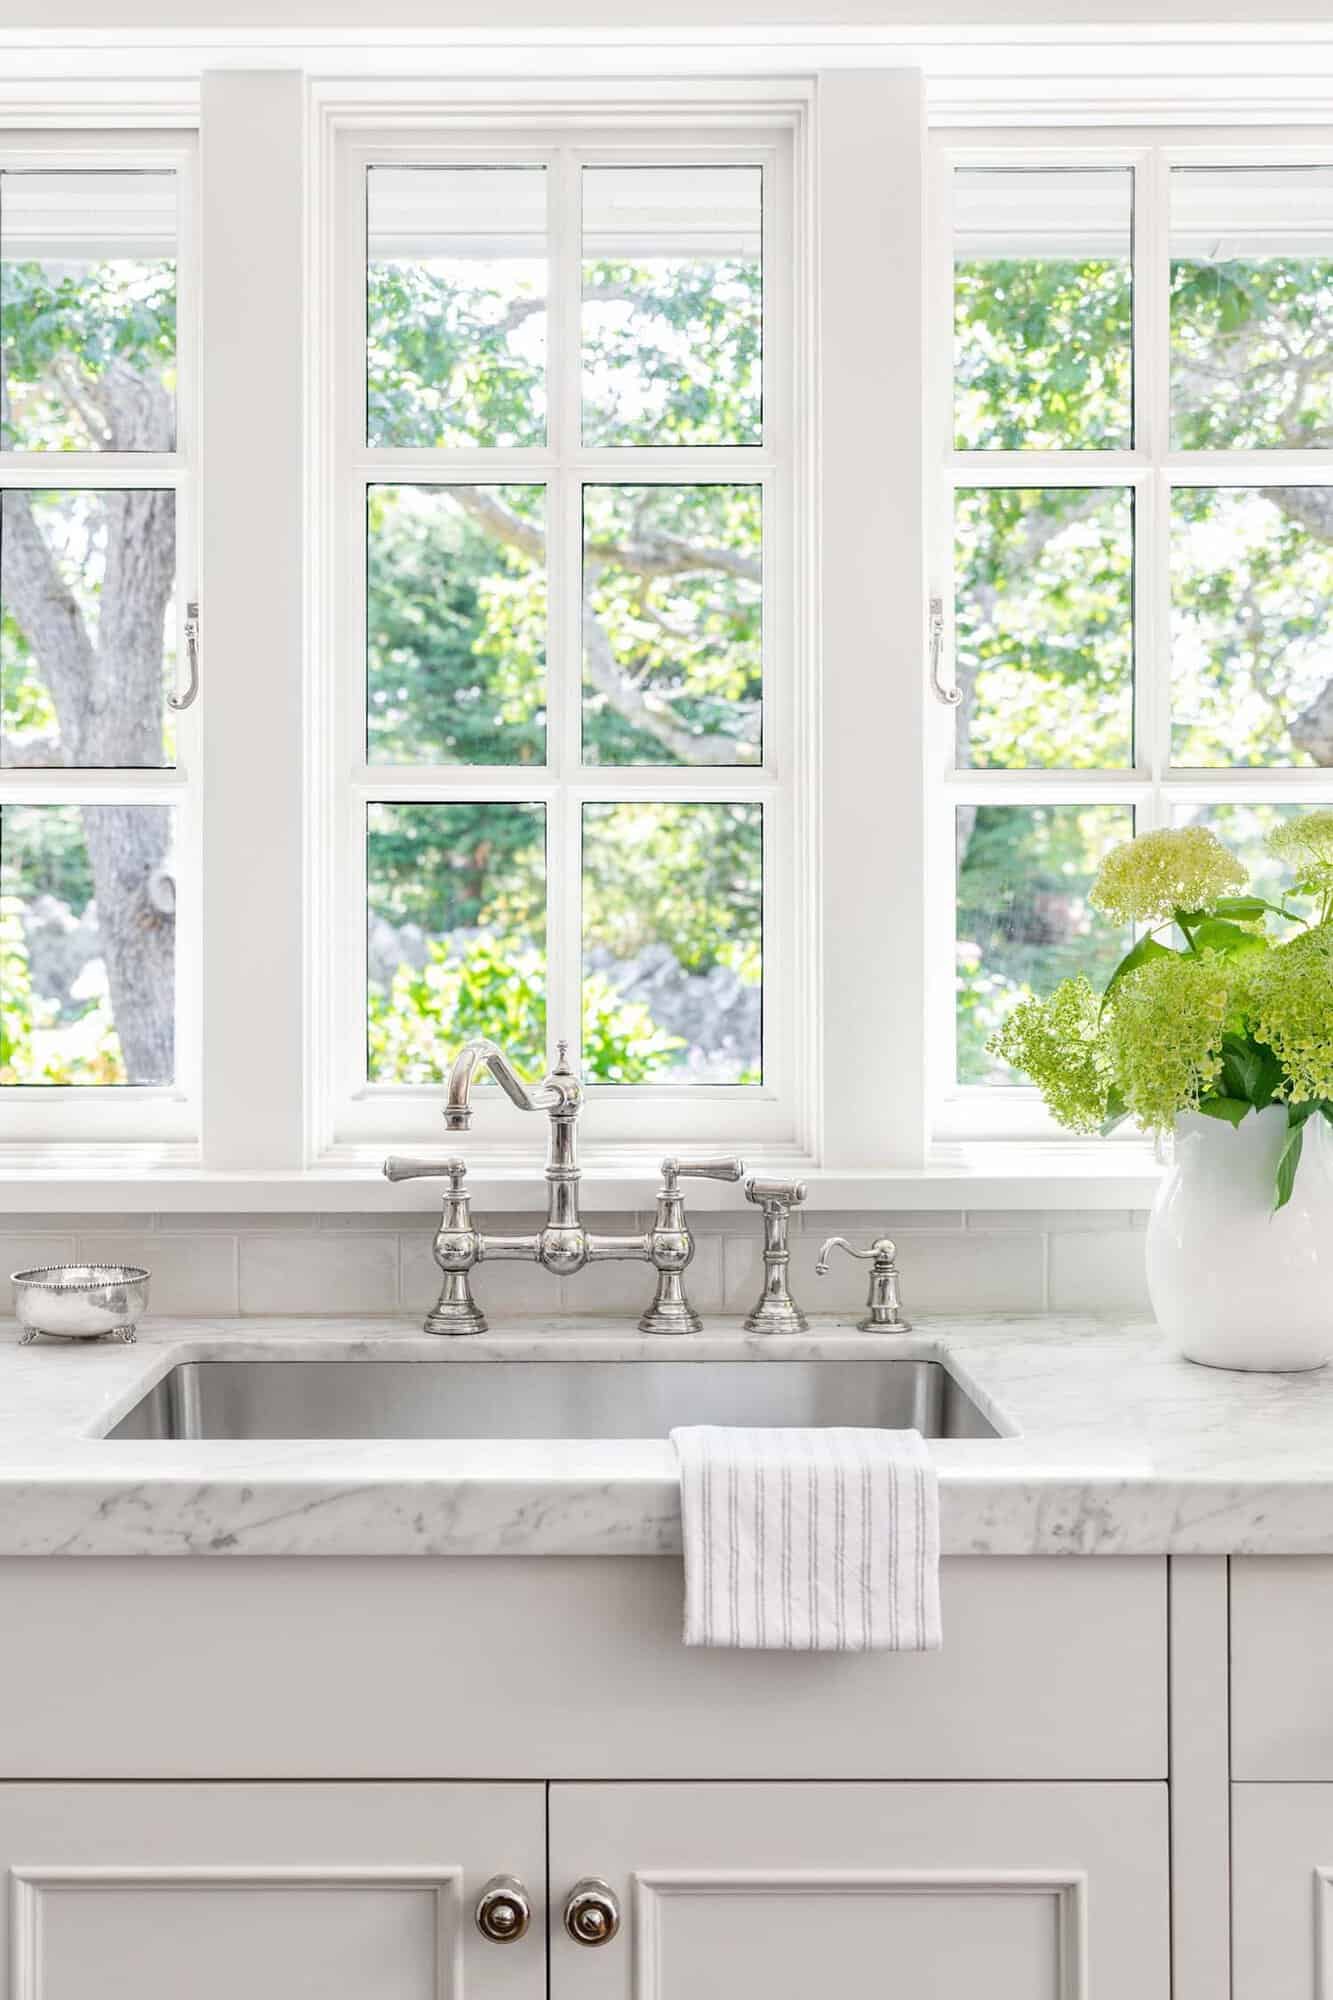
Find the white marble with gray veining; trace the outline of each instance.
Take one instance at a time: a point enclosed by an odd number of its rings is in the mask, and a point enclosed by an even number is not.
[[[176,1361],[221,1358],[469,1359],[604,1358],[792,1358],[880,1351],[942,1359],[1010,1436],[931,1443],[940,1478],[943,1546],[947,1554],[1333,1553],[1333,1368],[1298,1376],[1251,1376],[1199,1368],[1170,1357],[1152,1327],[1084,1314],[931,1319],[908,1338],[870,1337],[832,1320],[795,1339],[757,1339],[718,1319],[693,1341],[645,1341],[616,1321],[518,1322],[467,1342],[426,1339],[407,1320],[299,1319],[144,1323],[137,1346],[18,1344],[13,1325],[0,1329],[0,1555],[640,1554],[680,1550],[679,1498],[673,1451],[666,1440],[107,1441],[103,1435]]]

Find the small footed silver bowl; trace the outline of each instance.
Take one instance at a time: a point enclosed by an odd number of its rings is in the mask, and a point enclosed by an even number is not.
[[[24,1330],[20,1344],[27,1344],[41,1335],[73,1340],[111,1338],[123,1342],[134,1342],[137,1322],[146,1309],[150,1272],[137,1266],[66,1264],[12,1273],[16,1316]]]

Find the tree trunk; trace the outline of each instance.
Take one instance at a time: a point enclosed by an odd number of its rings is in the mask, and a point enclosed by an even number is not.
[[[98,928],[105,958],[112,1011],[128,1081],[141,1084],[168,1083],[174,1079],[174,890],[165,869],[171,838],[170,808],[143,805],[83,807],[82,816],[96,896]]]
[[[27,494],[12,488],[3,495],[3,595],[36,657],[59,720],[60,760],[67,768],[151,768],[162,763],[163,631],[175,570],[174,493],[160,489],[105,492],[106,548],[95,641],[42,536]],[[135,1084],[167,1083],[174,1078],[174,886],[167,874],[172,814],[163,806],[118,805],[81,808],[113,1015],[127,1076]],[[109,442],[121,450],[161,444],[171,408],[161,389],[115,363],[91,393],[106,416]]]

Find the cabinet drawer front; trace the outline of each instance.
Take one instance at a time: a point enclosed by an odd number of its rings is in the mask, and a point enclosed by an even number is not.
[[[1326,2000],[1333,1991],[1333,1784],[1240,1784],[1233,1787],[1232,1831],[1233,1933],[1233,2000]]]
[[[7,2000],[233,2000],[291,2000],[299,1993],[339,2000],[545,2000],[545,1798],[542,1786],[58,1785],[0,1785],[0,1873],[9,1879],[0,1911],[0,1993]],[[503,1870],[527,1882],[534,1911],[528,1934],[499,1946],[482,1939],[471,1918],[484,1879]]]
[[[881,2000],[888,1991],[951,2000],[1086,2000],[1091,1994],[1168,2000],[1167,1788],[1163,1785],[713,1785],[553,1786],[551,1798],[551,1890],[555,1908],[578,1877],[600,1875],[620,1904],[621,1928],[610,1942],[590,1951],[556,1930],[552,1943],[551,2000],[718,2000],[741,1994],[784,2000],[827,1994],[842,2000]]]
[[[1333,1781],[1333,1558],[1233,1558],[1230,1576],[1232,1688],[1232,1777],[1239,1780]]]
[[[1157,1559],[961,1558],[944,1564],[944,1651],[929,1655],[802,1655],[684,1648],[681,1562],[675,1558],[13,1560],[0,1563],[0,1601],[23,1646],[0,1649],[0,1775],[15,1777],[863,1778],[1140,1779],[1166,1775],[1166,1562]]]

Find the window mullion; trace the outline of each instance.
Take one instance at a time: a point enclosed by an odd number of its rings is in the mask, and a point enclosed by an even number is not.
[[[823,1161],[829,1166],[922,1164],[926,1137],[925,1056],[925,591],[923,413],[925,367],[924,94],[919,75],[831,72],[819,76],[816,189],[820,282],[817,339],[821,380],[820,546],[823,931]]]
[[[202,79],[202,116],[208,139],[201,158],[201,259],[208,273],[209,315],[202,348],[201,423],[209,469],[200,511],[209,647],[202,771],[204,814],[204,979],[203,1152],[209,1169],[298,1169],[302,1163],[302,1087],[305,1047],[302,1012],[302,570],[303,550],[301,357],[304,349],[302,207],[304,83],[298,72],[216,72]]]
[[[1171,495],[1162,468],[1170,449],[1170,251],[1169,168],[1164,150],[1154,146],[1136,170],[1135,237],[1136,438],[1153,468],[1150,483],[1137,494],[1135,527],[1135,646],[1137,766],[1149,776],[1153,790],[1136,824],[1139,832],[1160,823],[1163,808],[1160,787],[1170,761],[1170,714],[1171,606],[1170,563]]]
[[[574,468],[580,445],[580,366],[581,245],[580,168],[571,147],[557,151],[551,167],[551,259],[553,303],[548,371],[551,437],[557,465],[549,498],[550,534],[548,549],[548,763],[557,787],[548,810],[547,851],[548,1058],[554,1062],[558,1040],[569,1039],[577,1060],[580,1032],[581,952],[581,808],[568,788],[581,766],[582,485]]]

